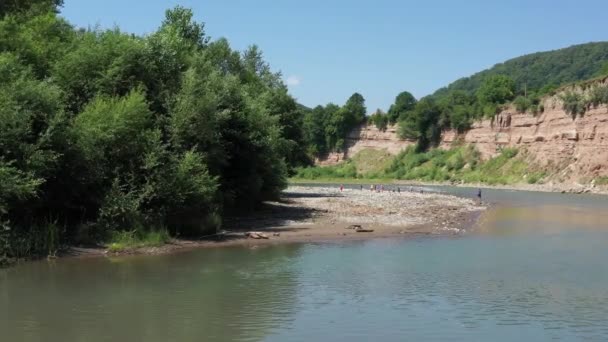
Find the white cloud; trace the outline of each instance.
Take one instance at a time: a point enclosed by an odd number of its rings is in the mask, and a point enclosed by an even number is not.
[[[289,86],[296,86],[300,85],[301,81],[301,80],[298,76],[292,75],[286,79],[286,84]]]

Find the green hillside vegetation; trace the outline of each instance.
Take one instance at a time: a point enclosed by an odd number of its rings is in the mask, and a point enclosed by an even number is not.
[[[433,96],[441,97],[456,91],[462,91],[473,96],[486,80],[492,76],[501,75],[507,76],[514,81],[516,93],[522,93],[526,90],[547,94],[550,90],[566,84],[589,79],[597,76],[608,75],[608,42],[594,42],[551,51],[541,52],[526,55],[512,59],[466,78],[459,79],[448,86],[437,91]]]
[[[0,180],[0,263],[12,258],[53,255],[62,245],[111,243],[115,250],[129,245],[154,245],[166,241],[168,236],[200,236],[216,230],[227,213],[252,209],[262,200],[277,198],[294,167],[309,164],[302,126],[305,109],[290,96],[278,73],[272,71],[255,45],[242,52],[233,50],[225,39],[210,40],[202,23],[195,22],[191,11],[180,6],[168,11],[158,29],[146,36],[137,36],[114,29],[107,30],[75,28],[57,14],[61,1],[54,0],[2,1],[0,7]],[[349,108],[344,113],[359,110],[355,115],[364,116],[359,108]]]
[[[497,156],[486,161],[481,160],[479,154],[471,145],[452,148],[448,150],[434,149],[427,152],[419,152],[415,146],[406,149],[396,156],[387,160],[386,165],[381,171],[357,172],[357,170],[365,170],[366,166],[360,164],[373,159],[368,157],[364,159],[357,156],[338,165],[328,167],[300,168],[293,179],[297,180],[316,180],[352,178],[363,180],[367,179],[372,180],[380,179],[391,180],[411,180],[433,182],[454,182],[496,184],[536,183],[541,181],[545,175],[543,170],[535,168],[528,163],[526,154],[510,148],[505,149]],[[369,156],[372,152],[366,151]]]

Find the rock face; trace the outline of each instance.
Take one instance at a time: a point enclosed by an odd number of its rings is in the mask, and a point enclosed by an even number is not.
[[[503,147],[513,147],[527,151],[531,162],[546,169],[552,175],[551,180],[558,182],[589,182],[594,178],[608,176],[608,107],[604,105],[594,108],[589,108],[585,114],[574,119],[562,109],[562,103],[558,95],[543,100],[544,111],[536,116],[528,113],[524,114],[517,113],[514,108],[507,108],[492,120],[485,120],[474,123],[471,129],[462,135],[450,130],[443,132],[440,147],[446,149],[458,143],[473,144],[480,151],[482,158],[487,159],[499,154]],[[391,126],[385,131],[379,131],[374,125],[367,125],[353,131],[347,139],[347,148],[345,152],[332,154],[330,158],[320,161],[318,165],[331,165],[354,155],[364,149],[386,150],[393,155],[415,142],[400,140],[397,135],[395,126]]]
[[[496,116],[494,120],[486,120],[475,123],[469,131],[460,135],[453,131],[444,132],[440,146],[442,148],[449,148],[453,143],[463,142],[467,144],[474,144],[484,159],[490,158],[497,155],[503,147],[514,147],[528,152],[535,164],[552,171],[556,180],[560,182],[589,181],[593,178],[603,176],[608,176],[608,107],[604,106],[589,109],[585,114],[574,119],[562,109],[562,103],[558,98],[552,97],[544,101],[544,112],[535,117],[530,114],[519,114],[511,107]]]
[[[393,155],[397,154],[408,146],[415,144],[415,141],[403,140],[399,139],[396,131],[397,125],[389,125],[386,130],[382,131],[372,124],[361,126],[349,133],[346,139],[346,148],[344,152],[333,152],[323,158],[315,160],[315,164],[322,166],[334,165],[352,156],[365,149],[384,150]]]

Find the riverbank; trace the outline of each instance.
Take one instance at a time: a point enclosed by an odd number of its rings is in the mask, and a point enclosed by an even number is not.
[[[252,214],[235,217],[226,220],[224,234],[197,240],[172,239],[166,244],[154,247],[126,248],[120,251],[101,248],[72,248],[63,256],[82,257],[115,256],[137,254],[155,255],[186,251],[191,249],[233,246],[247,246],[254,247],[271,244],[352,240],[375,238],[408,237],[424,235],[460,235],[468,230],[485,207],[478,205],[472,200],[449,195],[403,191],[399,192],[386,191],[382,192],[365,189],[345,189],[341,191],[337,186],[327,187],[290,186],[283,193],[282,200],[278,202],[267,202]],[[245,235],[252,231],[261,233],[268,239],[252,239]],[[369,232],[359,232],[348,228],[353,225],[359,225]]]
[[[381,184],[385,184],[411,186],[449,186],[471,188],[480,188],[542,192],[582,194],[586,193],[604,195],[608,195],[608,187],[604,186],[598,186],[594,184],[580,184],[576,183],[572,184],[560,183],[532,184],[523,183],[494,185],[483,183],[466,183],[444,182],[429,182],[414,180],[376,179],[360,179],[338,178],[324,178],[322,179],[290,179],[290,183],[295,185],[316,184],[354,184],[358,185]]]

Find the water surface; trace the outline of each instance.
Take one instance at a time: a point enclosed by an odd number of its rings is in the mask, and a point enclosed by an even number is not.
[[[365,341],[444,340],[491,341],[608,340],[608,198],[589,195],[582,196],[495,190],[484,190],[484,200],[497,204],[483,215],[475,232],[454,238],[384,239],[354,242],[286,245],[254,249],[240,248],[207,249],[167,256],[145,256],[111,259],[65,260],[35,262],[0,271],[0,341]],[[435,187],[431,190],[474,196],[477,189]]]

